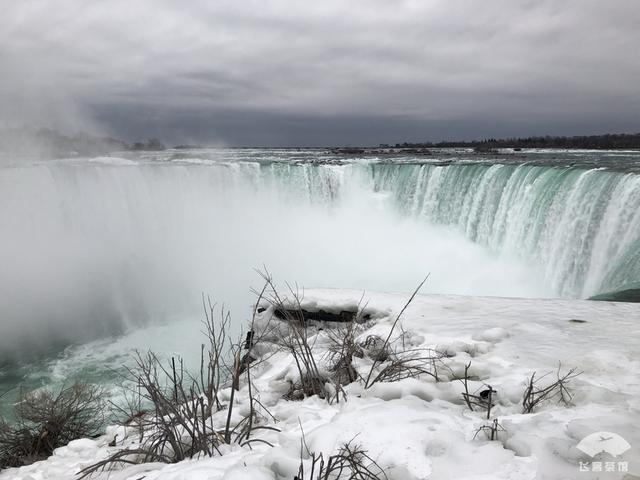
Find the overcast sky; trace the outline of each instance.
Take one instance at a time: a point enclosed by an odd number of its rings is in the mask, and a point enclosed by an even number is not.
[[[191,142],[236,145],[345,145],[538,134],[567,134],[640,131],[640,2],[633,0],[493,1],[419,0],[225,1],[113,0],[4,1],[0,23],[0,125],[33,124],[111,134],[129,141],[157,135],[168,142]]]

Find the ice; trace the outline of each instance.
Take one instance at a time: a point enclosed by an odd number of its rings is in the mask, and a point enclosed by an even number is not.
[[[269,432],[267,437],[274,447],[255,443],[252,449],[237,446],[225,447],[222,456],[182,462],[174,465],[149,464],[128,467],[94,477],[114,480],[157,479],[292,480],[299,467],[302,434],[310,451],[329,456],[347,441],[361,446],[385,471],[389,480],[464,479],[580,479],[605,478],[601,472],[580,472],[579,462],[625,462],[629,475],[640,475],[640,360],[637,353],[640,342],[640,306],[633,304],[564,300],[546,300],[432,295],[418,295],[401,320],[405,342],[413,348],[431,348],[445,352],[448,369],[438,381],[429,376],[377,384],[366,390],[359,381],[345,386],[348,400],[330,404],[316,396],[295,402],[281,398],[296,374],[292,359],[285,351],[270,356],[253,374],[257,391],[276,419],[280,433]],[[53,479],[73,478],[77,470],[104,457],[116,447],[107,446],[116,433],[123,435],[123,430],[113,427],[100,439],[74,441],[45,461],[0,473],[0,480]],[[522,396],[530,376],[535,372],[542,382],[551,381],[559,368],[564,372],[574,367],[583,372],[571,382],[572,404],[565,406],[553,401],[542,404],[530,414],[522,414]],[[365,297],[372,319],[365,323],[360,337],[375,334],[384,338],[409,295],[367,292]],[[490,385],[496,392],[491,418],[497,418],[503,430],[493,442],[478,428],[489,424],[484,411],[469,411],[463,399],[460,378],[471,361],[469,388],[474,393]],[[362,291],[318,289],[305,291],[301,307],[337,311],[359,304]],[[624,439],[632,447],[614,459],[602,453],[592,458],[577,447],[581,440],[596,432],[612,432]],[[309,332],[320,361],[327,346],[326,332],[314,328]],[[247,393],[244,385],[236,396],[238,416],[246,405]],[[366,359],[358,359],[357,367],[364,373],[370,364]],[[270,313],[268,308],[258,320],[265,322]],[[610,478],[624,478],[618,471]],[[587,323],[572,322],[577,317]]]

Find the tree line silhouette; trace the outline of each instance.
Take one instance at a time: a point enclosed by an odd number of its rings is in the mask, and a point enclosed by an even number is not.
[[[582,136],[533,136],[522,138],[509,138],[501,139],[491,138],[473,141],[452,141],[413,143],[396,143],[394,148],[473,148],[480,151],[504,148],[551,148],[574,149],[640,149],[640,133],[634,134],[609,134]],[[389,145],[379,145],[383,147]]]

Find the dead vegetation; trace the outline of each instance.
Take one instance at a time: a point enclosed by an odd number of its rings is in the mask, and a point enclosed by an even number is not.
[[[498,421],[498,419],[494,419],[489,425],[483,425],[477,429],[475,433],[473,438],[475,439],[481,432],[485,434],[487,439],[491,441],[499,440],[499,434],[506,431]]]
[[[76,439],[95,436],[102,432],[105,418],[105,406],[102,389],[98,386],[81,383],[75,383],[68,387],[63,387],[59,391],[43,390],[27,393],[22,392],[15,408],[16,423],[12,425],[0,420],[0,468],[16,467],[29,464],[49,457],[56,448],[63,446]]]
[[[300,461],[298,473],[293,480],[338,480],[342,479],[365,480],[388,480],[385,472],[367,453],[362,447],[353,443],[353,440],[342,445],[337,453],[325,458],[322,453],[310,452],[303,433],[301,442]],[[306,469],[304,457],[309,459]]]
[[[535,371],[528,380],[522,402],[522,414],[532,413],[534,409],[543,403],[554,400],[566,406],[570,406],[573,396],[568,386],[569,382],[582,373],[573,368],[562,374],[560,363],[554,380],[543,387],[540,382],[551,374],[549,373],[537,378]],[[459,379],[463,384],[464,390],[462,394],[466,404],[471,411],[482,410],[486,411],[486,418],[490,420],[493,404],[493,400],[498,392],[490,385],[483,385],[483,390],[476,394],[470,394],[469,389],[469,371],[471,363],[465,366],[463,378]],[[506,431],[496,418],[492,420],[490,424],[479,427],[474,434],[474,440],[480,433],[484,433],[489,440],[499,440],[499,434]]]
[[[438,362],[445,356],[441,353],[431,349],[411,349],[393,352],[390,356],[388,360],[382,364],[374,377],[369,382],[369,387],[380,382],[396,382],[408,378],[417,378],[423,376],[427,376],[432,377],[435,381],[439,381],[438,370]]]
[[[293,383],[284,398],[298,400],[315,394],[322,398],[333,398],[326,393],[343,391],[341,387],[360,379],[366,389],[379,382],[395,382],[403,379],[430,376],[436,381],[440,380],[438,369],[440,363],[446,355],[433,349],[408,347],[405,343],[406,331],[394,337],[395,330],[402,329],[401,320],[404,313],[428,278],[428,276],[420,283],[396,317],[386,338],[370,335],[363,340],[358,339],[364,330],[363,323],[370,317],[365,312],[366,308],[361,297],[356,313],[351,321],[337,326],[324,329],[327,345],[327,353],[323,356],[328,366],[321,368],[313,354],[314,344],[318,339],[318,335],[308,325],[301,306],[302,296],[298,289],[288,286],[288,294],[291,298],[284,299],[278,292],[271,278],[267,273],[262,273],[270,291],[265,297],[273,308],[274,315],[285,325],[285,334],[279,341],[281,346],[292,355],[298,372],[298,381]],[[355,359],[366,359],[364,365],[370,362],[366,376],[357,370]]]
[[[330,365],[329,368],[333,375],[334,382],[339,386],[347,385],[359,379],[359,375],[354,365],[354,359],[364,357],[366,348],[357,343],[357,338],[364,330],[363,324],[369,317],[365,312],[366,304],[363,305],[364,294],[358,303],[357,310],[352,321],[337,328],[328,329],[326,332],[329,344],[328,346],[327,359]]]
[[[287,308],[286,303],[279,293],[270,274],[266,270],[259,273],[265,281],[266,289],[263,293],[263,297],[274,309],[279,311],[286,326],[286,330],[280,340],[280,346],[292,355],[298,372],[299,381],[292,384],[288,397],[292,399],[299,399],[316,395],[322,398],[327,398],[325,387],[328,380],[321,372],[313,352],[313,346],[310,342],[309,332],[302,310],[301,303],[302,295],[297,287],[287,286],[295,308]]]
[[[415,377],[425,374],[437,378],[437,373],[434,369],[435,363],[442,355],[429,349],[408,349],[403,348],[391,353],[391,345],[394,332],[399,323],[402,316],[429,277],[428,274],[417,287],[396,317],[386,338],[381,345],[375,345],[375,355],[371,357],[372,363],[364,380],[364,387],[369,388],[379,382],[399,381],[405,378]]]
[[[230,320],[229,312],[222,308],[218,309],[209,299],[203,299],[205,317],[203,321],[203,333],[207,342],[201,346],[201,358],[199,371],[194,375],[187,371],[181,359],[172,358],[165,362],[152,352],[144,354],[137,353],[135,366],[127,370],[129,396],[135,400],[129,402],[129,412],[120,411],[128,419],[125,425],[134,427],[137,437],[133,445],[119,450],[107,458],[82,470],[79,475],[83,478],[99,471],[125,464],[152,462],[174,463],[190,458],[219,455],[221,445],[233,443],[250,448],[256,442],[271,445],[267,440],[255,436],[256,432],[278,429],[269,424],[274,418],[254,395],[250,371],[257,364],[250,361],[252,349],[260,339],[254,337],[253,328],[257,312],[257,305],[250,324],[251,332],[244,341],[233,342],[228,335]],[[248,388],[249,406],[248,413],[238,421],[235,412],[236,405],[235,396],[244,381]],[[214,420],[214,414],[224,411],[224,426]],[[119,445],[116,437],[112,445]]]
[[[471,411],[475,411],[477,409],[486,411],[486,418],[491,419],[491,412],[494,405],[494,400],[498,392],[490,385],[483,383],[481,388],[472,394],[469,391],[469,371],[471,367],[471,361],[465,367],[464,372],[464,376],[458,380],[462,382],[464,390],[462,396],[467,406]]]
[[[188,372],[180,358],[162,359],[152,352],[135,354],[135,365],[127,370],[127,405],[118,407],[130,437],[125,447],[125,439],[113,438],[112,447],[123,446],[107,458],[80,471],[80,478],[121,465],[151,462],[175,463],[186,459],[219,455],[222,445],[235,444],[251,448],[254,443],[272,444],[257,433],[278,429],[273,426],[275,419],[255,394],[252,379],[253,371],[266,357],[255,350],[255,346],[268,337],[282,350],[291,354],[298,375],[283,398],[299,400],[316,395],[330,403],[348,399],[343,386],[358,381],[366,390],[379,383],[397,382],[409,378],[428,377],[435,381],[458,379],[463,385],[462,397],[469,410],[483,412],[490,421],[497,391],[486,384],[471,393],[469,386],[471,362],[464,367],[464,376],[456,378],[449,366],[447,353],[432,349],[411,347],[411,338],[402,329],[401,318],[428,278],[420,283],[393,321],[386,338],[375,335],[364,336],[366,316],[362,298],[352,319],[319,333],[323,329],[310,328],[302,307],[303,293],[288,285],[287,299],[280,296],[269,273],[265,269],[263,289],[258,293],[248,333],[233,342],[229,335],[230,314],[203,296],[203,331],[205,342],[201,345],[199,370],[195,374]],[[46,392],[24,396],[16,411],[22,422],[15,428],[0,422],[0,467],[22,465],[49,456],[54,449],[74,439],[96,435],[102,427],[103,411],[99,390],[85,385],[75,385],[57,394]],[[336,454],[326,457],[308,451],[294,480],[364,479],[371,480],[387,478],[383,470],[360,447],[350,442],[343,445]],[[549,374],[537,378],[535,371],[529,378],[522,402],[523,413],[531,413],[543,402],[554,400],[569,405],[573,397],[566,384],[580,374],[575,368],[562,375],[559,365],[555,380],[545,386],[542,382]],[[276,334],[267,326],[256,327],[256,320],[263,311],[264,301],[269,304],[280,323]],[[474,439],[482,432],[491,440],[497,440],[503,429],[495,418],[475,431]],[[245,386],[241,398],[248,400],[248,411],[239,416],[236,397]],[[318,340],[327,351],[322,358],[316,358]]]
[[[356,338],[363,328],[354,321],[344,326],[334,329],[327,330],[327,336],[329,343],[327,358],[330,365],[330,369],[333,374],[335,382],[341,385],[346,385],[356,381],[359,377],[358,373],[354,365],[354,358],[364,358],[364,350],[356,343]]]
[[[545,386],[541,385],[542,381],[550,375],[550,372],[540,377],[536,378],[536,372],[534,372],[528,380],[527,386],[524,393],[522,403],[523,413],[532,413],[541,403],[549,401],[556,401],[566,406],[571,405],[573,396],[568,386],[569,382],[581,374],[583,372],[577,372],[577,368],[572,368],[562,375],[561,370],[561,364],[559,364],[556,373],[555,380]]]
[[[371,335],[359,343],[358,338],[364,330],[362,325],[369,317],[364,313],[366,308],[361,297],[356,313],[351,321],[342,325],[325,329],[325,335],[328,345],[324,360],[329,364],[326,368],[321,368],[313,354],[314,342],[318,340],[318,335],[307,325],[301,304],[302,296],[298,289],[288,285],[288,297],[286,302],[279,293],[268,273],[261,273],[269,288],[266,298],[286,328],[284,336],[279,340],[281,346],[292,355],[298,372],[298,381],[293,383],[284,398],[296,400],[315,395],[330,400],[337,397],[337,392],[342,391],[342,386],[361,379],[366,389],[380,382],[395,382],[407,378],[414,378],[426,375],[439,381],[438,364],[445,355],[435,350],[422,348],[407,348],[404,340],[405,332],[394,339],[394,332],[401,327],[400,321],[404,313],[426,281],[428,276],[420,283],[396,317],[386,338]],[[355,366],[355,359],[362,359],[367,357],[371,362],[367,375],[363,376]],[[334,391],[334,395],[327,394]]]

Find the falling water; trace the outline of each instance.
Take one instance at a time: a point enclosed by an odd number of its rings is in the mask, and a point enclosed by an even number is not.
[[[568,297],[588,297],[600,292],[621,289],[640,280],[640,176],[602,170],[524,165],[460,165],[440,166],[420,165],[370,165],[373,189],[392,192],[400,211],[428,222],[453,226],[474,242],[484,245],[496,252],[515,255],[536,263],[543,271],[545,280],[556,295]]]
[[[424,161],[403,157],[391,162],[374,158],[337,158],[320,151],[262,150],[198,150],[39,162],[15,162],[0,169],[0,357],[19,359],[74,343],[78,347],[49,368],[47,375],[70,376],[69,370],[99,357],[96,372],[136,347],[185,352],[200,329],[186,326],[198,321],[200,294],[206,292],[227,305],[240,325],[246,317],[252,298],[248,288],[259,283],[253,269],[265,265],[279,278],[310,286],[410,291],[426,272],[431,272],[427,292],[482,295],[583,297],[633,286],[640,280],[640,176],[620,160],[613,169],[536,160],[527,163],[470,158]],[[85,343],[104,336],[112,338],[99,345]]]

